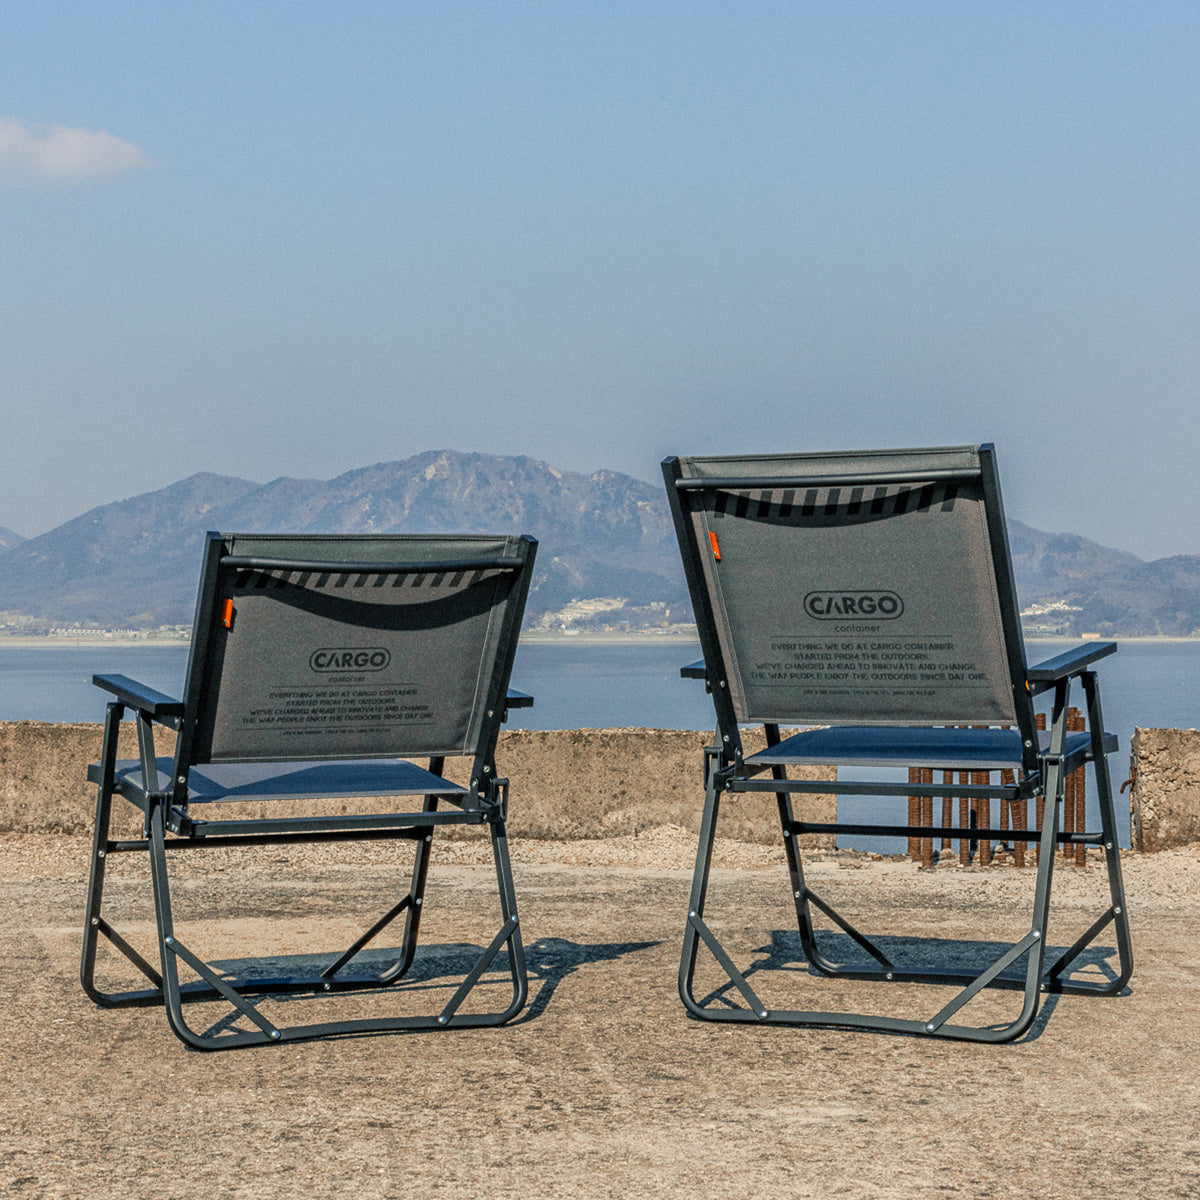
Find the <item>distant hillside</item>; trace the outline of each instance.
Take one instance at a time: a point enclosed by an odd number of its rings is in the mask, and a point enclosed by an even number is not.
[[[1010,547],[1021,600],[1026,605],[1056,599],[1099,578],[1143,565],[1142,560],[1127,552],[1105,547],[1075,534],[1042,532],[1015,520],[1008,521]]]
[[[1071,625],[1072,631],[1094,631],[1106,636],[1164,635],[1169,636],[1200,636],[1200,555],[1173,556],[1105,574],[1068,594],[1067,602],[1080,608]]]
[[[6,527],[0,526],[0,554],[19,545],[26,540],[25,538]]]
[[[1147,562],[1129,553],[1105,547],[1074,534],[1047,534],[1010,520],[1009,533],[1018,588],[1027,630],[1076,636],[1096,632],[1104,636],[1200,636],[1200,555],[1179,556]]]
[[[98,508],[0,555],[0,611],[22,613],[53,624],[82,623],[107,627],[150,627],[191,621],[201,540],[206,530],[346,532],[526,532],[539,538],[541,545],[528,608],[529,624],[548,623],[573,601],[600,598],[622,602],[603,608],[573,606],[565,618],[571,625],[644,626],[691,620],[678,555],[659,488],[608,470],[586,475],[560,471],[534,459],[441,451],[355,470],[328,481],[282,478],[266,484],[201,473],[161,490]]]
[[[0,547],[0,628],[45,628],[79,623],[104,628],[145,628],[188,623],[192,616],[201,539],[207,529],[248,532],[275,530],[358,533],[398,531],[529,532],[542,542],[526,620],[530,627],[621,630],[673,627],[692,619],[662,487],[607,470],[588,475],[564,472],[531,458],[435,451],[351,471],[329,481],[285,478],[265,483],[201,473],[165,488],[93,510],[39,537]],[[1045,533],[1013,520],[1008,527],[1023,618],[1028,632],[1069,636],[1200,635],[1200,556],[1182,556],[1149,562],[1070,533]]]

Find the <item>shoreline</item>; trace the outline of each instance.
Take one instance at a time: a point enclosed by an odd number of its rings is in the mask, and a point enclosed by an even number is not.
[[[0,649],[49,649],[165,647],[189,648],[191,638],[173,637],[107,637],[103,636],[57,637],[29,635],[0,635]],[[519,643],[545,645],[651,645],[693,643],[699,641],[697,632],[582,633],[568,634],[538,631],[521,633]],[[1098,639],[1086,638],[1027,636],[1024,640],[1027,645],[1073,643],[1085,644],[1090,641],[1111,641],[1121,643],[1176,645],[1200,644],[1200,636],[1141,635]]]
[[[28,635],[0,635],[0,648],[41,649],[73,648],[190,647],[189,638],[84,636],[78,637],[48,637]],[[571,634],[531,632],[520,634],[521,644],[587,645],[606,644],[618,645],[663,644],[684,644],[698,642],[697,633],[589,633]]]

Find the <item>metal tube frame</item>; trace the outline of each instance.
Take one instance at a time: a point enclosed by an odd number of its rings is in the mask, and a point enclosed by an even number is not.
[[[169,792],[148,792],[145,797],[145,838],[135,840],[110,838],[117,736],[125,706],[115,701],[107,707],[81,962],[81,982],[86,995],[103,1008],[165,1006],[169,1026],[182,1041],[195,1049],[212,1050],[348,1034],[500,1025],[512,1019],[524,1006],[529,991],[505,827],[507,780],[493,780],[490,803],[482,812],[438,813],[438,795],[425,795],[421,812],[392,815],[389,825],[354,829],[352,817],[311,822],[311,831],[219,836],[169,836]],[[167,852],[212,847],[394,838],[410,839],[417,844],[408,893],[317,975],[231,980],[197,956],[175,936]],[[267,995],[314,994],[382,989],[401,983],[415,960],[434,826],[448,822],[489,825],[498,888],[501,926],[441,1011],[427,1015],[329,1021],[280,1028],[261,1014],[250,998]],[[110,924],[102,913],[106,866],[110,854],[140,852],[149,855],[158,937],[158,968]],[[512,988],[511,1001],[502,1010],[485,1013],[459,1013],[462,1003],[505,948]],[[403,913],[406,920],[396,960],[382,972],[353,976],[343,973],[357,955]],[[96,984],[96,962],[101,936],[145,977],[150,987],[113,992]],[[231,1005],[233,1019],[243,1018],[255,1027],[219,1032],[193,1030],[186,1020],[186,1004],[223,998]],[[195,982],[181,982],[180,962],[198,977]],[[428,770],[440,775],[445,762],[434,758]],[[153,763],[152,746],[143,745],[143,756]]]
[[[1092,662],[1115,651],[1112,643],[1081,647],[1031,668],[1026,663],[999,482],[992,446],[978,446],[978,469],[856,474],[683,477],[680,458],[665,459],[662,472],[696,616],[703,661],[683,668],[684,677],[703,678],[714,702],[717,735],[705,758],[705,800],[679,970],[679,993],[687,1011],[704,1020],[807,1026],[848,1027],[983,1042],[1006,1042],[1022,1036],[1035,1021],[1041,993],[1055,991],[1111,995],[1122,991],[1132,972],[1133,962],[1107,759],[1116,741],[1106,736]],[[995,785],[953,780],[953,772],[943,772],[943,783],[821,783],[788,779],[783,765],[771,765],[771,780],[751,778],[757,771],[746,765],[714,611],[688,517],[696,495],[717,490],[758,490],[782,487],[925,481],[936,478],[976,481],[982,490],[1022,755],[1021,774],[1012,782]],[[1037,872],[1029,930],[1002,955],[978,973],[896,967],[874,943],[806,885],[797,835],[807,831],[850,831],[920,838],[942,836],[944,827],[920,824],[846,826],[796,821],[790,795],[832,791],[842,794],[959,798],[964,810],[970,801],[996,798],[1022,805],[1032,796],[1049,801],[1039,805],[1039,829],[1027,839],[1038,843]],[[959,995],[925,1021],[852,1013],[769,1009],[734,963],[704,918],[721,797],[726,793],[772,792],[776,797],[799,933],[810,967],[816,974],[882,981],[920,981],[961,985]],[[1044,959],[1055,846],[1067,841],[1104,847],[1111,903],[1099,918],[1047,969]],[[1059,827],[1067,772],[1089,760],[1096,775],[1102,826],[1100,833],[1063,833]],[[1016,988],[1024,993],[1020,1014],[1006,1025],[967,1026],[950,1020],[985,988]],[[1067,969],[1110,923],[1114,928],[1119,961],[1116,978],[1101,984],[1066,980]],[[813,924],[813,908],[833,922],[877,963],[875,968],[841,967],[820,954]],[[1085,754],[1065,755],[1070,680],[1080,678],[1087,700],[1090,741]],[[708,947],[729,979],[703,1001],[692,990],[700,943]],[[1052,691],[1053,724],[1048,747],[1040,749],[1034,722],[1033,696]],[[954,833],[965,843],[987,837],[991,831],[970,826],[965,813]],[[727,1004],[730,988],[740,994],[747,1007],[714,1007],[708,1002],[720,995]],[[768,745],[779,744],[778,725],[765,724]],[[1023,978],[1009,973],[1024,955],[1027,959]]]
[[[805,882],[798,834],[805,832],[854,829],[893,836],[941,836],[943,826],[873,825],[856,827],[797,821],[792,808],[791,792],[830,791],[830,785],[788,780],[783,765],[772,765],[782,836],[800,940],[811,971],[822,976],[889,982],[917,982],[957,985],[961,990],[951,1001],[923,1021],[870,1014],[769,1008],[734,962],[704,918],[721,797],[748,789],[740,767],[724,765],[719,744],[706,752],[706,796],[679,972],[679,993],[687,1010],[700,1019],[740,1023],[854,1028],[978,1042],[1009,1042],[1026,1034],[1036,1017],[1041,995],[1051,992],[1115,995],[1125,987],[1134,967],[1117,840],[1116,821],[1106,756],[1102,711],[1094,672],[1078,671],[1085,694],[1092,737],[1090,753],[1099,795],[1101,830],[1097,833],[1064,834],[1058,829],[1066,779],[1065,743],[1070,677],[1061,679],[1054,686],[1051,741],[1041,758],[1039,777],[1047,797],[1040,829],[1028,834],[1040,847],[1029,929],[998,958],[977,972],[900,966]],[[1110,903],[1089,928],[1049,966],[1045,965],[1046,941],[1055,846],[1066,843],[1101,845],[1105,853]],[[1022,991],[1022,1006],[1016,1017],[1004,1025],[966,1025],[951,1020],[987,987]],[[1109,982],[1074,981],[1066,978],[1068,969],[1110,924],[1113,928],[1120,968]],[[832,962],[820,951],[813,919],[813,908],[825,916],[873,959],[876,967],[847,967]],[[728,976],[728,983],[699,1000],[693,990],[699,944],[707,946]],[[966,788],[949,783],[919,790],[929,795],[959,795],[966,792],[1008,797],[1014,788]],[[747,1007],[714,1007],[708,1002],[720,995],[727,1005],[731,988],[740,994]],[[768,747],[780,741],[778,725],[765,725]],[[992,830],[949,830],[950,834],[986,837]],[[1011,971],[1026,956],[1023,975]],[[769,790],[764,780],[754,790]]]
[[[496,776],[494,753],[501,725],[509,707],[529,707],[532,698],[507,687],[537,544],[532,538],[519,537],[519,555],[436,562],[320,563],[247,557],[244,566],[277,569],[315,569],[392,574],[495,568],[517,574],[499,627],[497,656],[484,700],[487,716],[478,741],[468,752],[472,759],[470,788],[424,795],[419,811],[352,816],[201,821],[191,817],[186,799],[191,724],[186,716],[196,706],[206,634],[215,619],[214,589],[225,543],[223,535],[207,536],[184,701],[179,701],[122,676],[98,677],[93,681],[116,697],[107,706],[100,762],[88,774],[99,784],[79,975],[85,993],[100,1007],[164,1006],[170,1027],[189,1047],[212,1050],[348,1034],[502,1025],[520,1012],[528,997],[528,980],[506,833],[508,780]],[[175,934],[167,853],[188,849],[397,838],[413,840],[416,848],[408,891],[318,974],[291,977],[230,979],[194,954]],[[500,926],[438,1013],[341,1020],[279,1027],[260,1013],[252,997],[387,989],[404,981],[415,959],[435,827],[446,824],[487,825],[497,882]],[[112,926],[102,911],[107,861],[113,853],[147,853],[159,942],[157,967]],[[498,1012],[462,1012],[464,1003],[498,959],[505,950],[512,997]],[[145,977],[147,988],[107,992],[96,983],[96,963],[101,938]],[[351,975],[348,969],[364,949],[404,914],[404,928],[395,960],[380,973]],[[128,708],[137,728],[141,784],[117,777],[118,734]],[[143,811],[141,839],[115,839],[110,836],[113,798],[119,794]],[[231,1006],[226,1018],[202,1032],[190,1027],[184,1016],[188,1003],[223,998]],[[177,730],[175,768],[169,778],[160,777],[154,746],[154,724]],[[437,756],[428,763],[431,774],[441,776],[445,760]],[[186,983],[180,979],[181,964],[198,978]],[[453,802],[453,808],[437,811],[441,798]],[[242,562],[225,555],[227,567]]]

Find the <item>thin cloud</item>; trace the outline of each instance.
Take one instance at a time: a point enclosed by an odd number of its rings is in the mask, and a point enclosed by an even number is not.
[[[35,127],[13,118],[0,117],[0,181],[20,184],[69,186],[97,179],[115,176],[143,165],[148,161],[144,152],[136,146],[106,132],[57,126]]]

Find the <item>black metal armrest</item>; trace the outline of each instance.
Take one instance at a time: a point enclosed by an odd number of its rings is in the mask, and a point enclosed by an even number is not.
[[[507,709],[524,708],[530,708],[534,706],[534,698],[532,695],[516,691],[510,688],[507,693],[505,704]]]
[[[94,675],[92,681],[94,685],[113,694],[123,704],[157,719],[168,721],[181,718],[184,712],[184,703],[123,675]]]
[[[684,666],[680,670],[680,678],[705,680],[707,678],[706,661],[702,659]]]
[[[1116,652],[1117,644],[1113,642],[1097,642],[1080,645],[1027,669],[1027,678],[1035,694],[1046,690],[1060,680],[1078,674],[1095,661]]]

